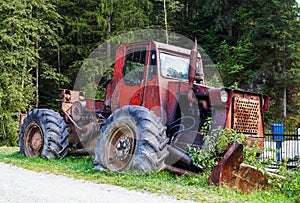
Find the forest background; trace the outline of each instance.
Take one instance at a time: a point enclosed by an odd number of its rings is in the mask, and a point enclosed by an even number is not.
[[[97,46],[119,34],[141,29],[164,29],[181,34],[191,39],[197,38],[199,44],[211,58],[220,72],[224,85],[228,87],[233,87],[268,94],[272,101],[268,112],[265,116],[265,123],[282,122],[292,125],[297,125],[300,120],[300,45],[299,6],[295,0],[0,0],[0,145],[16,145],[18,137],[18,124],[20,113],[26,113],[34,107],[59,109],[59,105],[56,101],[59,97],[59,88],[72,88],[78,72],[83,62]]]

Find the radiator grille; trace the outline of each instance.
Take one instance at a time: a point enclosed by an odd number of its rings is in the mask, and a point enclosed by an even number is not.
[[[233,129],[237,131],[237,132],[253,134],[257,134],[259,130],[260,110],[260,104],[259,97],[252,97],[251,99],[239,97],[235,97],[234,99],[233,120]]]

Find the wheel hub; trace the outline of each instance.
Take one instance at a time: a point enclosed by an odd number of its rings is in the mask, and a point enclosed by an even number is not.
[[[131,147],[131,145],[130,138],[126,136],[123,136],[121,137],[117,140],[116,145],[114,151],[116,158],[121,161],[125,159],[128,155],[130,151]]]
[[[134,153],[135,147],[135,138],[134,133],[131,129],[131,128],[126,125],[117,125],[110,135],[110,138],[106,144],[105,151],[105,160],[107,164],[106,167],[113,171],[120,171],[124,169],[130,162]]]
[[[33,123],[29,125],[26,130],[25,133],[23,140],[24,150],[25,155],[30,157],[31,156],[40,156],[43,148],[43,136],[42,132],[40,128],[37,124]]]
[[[35,132],[31,140],[31,145],[33,149],[33,150],[38,151],[41,149],[42,145],[42,137],[40,132]]]

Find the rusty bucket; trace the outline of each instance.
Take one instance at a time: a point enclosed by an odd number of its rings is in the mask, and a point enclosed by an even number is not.
[[[225,185],[231,188],[235,188],[245,193],[248,193],[254,190],[257,190],[265,188],[268,186],[268,177],[270,174],[262,170],[252,166],[248,165],[242,163],[244,158],[243,148],[242,144],[236,141],[228,150],[216,167],[215,167],[208,180],[208,183],[211,184],[220,186]]]

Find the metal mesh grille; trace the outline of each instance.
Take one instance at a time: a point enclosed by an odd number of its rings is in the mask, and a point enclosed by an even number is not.
[[[260,108],[260,104],[259,97],[249,99],[247,98],[235,97],[234,100],[233,124],[233,129],[237,131],[238,132],[244,133],[257,134],[259,130]]]

